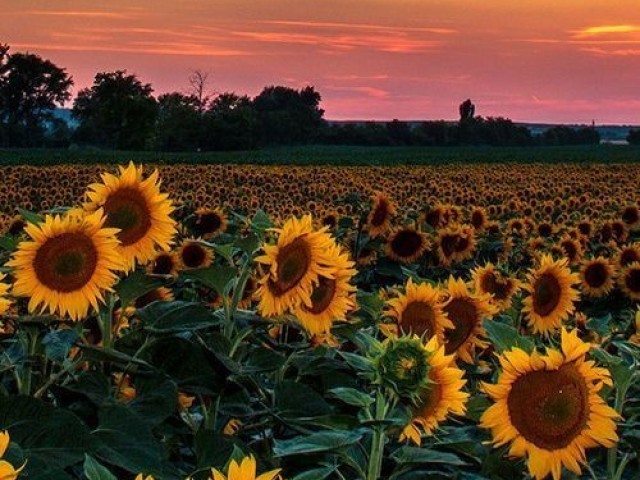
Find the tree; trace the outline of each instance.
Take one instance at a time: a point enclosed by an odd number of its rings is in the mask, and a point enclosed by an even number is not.
[[[226,92],[219,95],[211,102],[204,118],[205,125],[204,148],[216,150],[247,150],[255,148],[257,144],[257,132],[258,118],[252,100],[247,96],[240,96],[232,92]]]
[[[93,87],[80,91],[74,103],[73,113],[80,123],[76,132],[76,140],[106,147],[127,150],[136,150],[143,149],[147,146],[154,128],[157,116],[157,104],[152,95],[153,90],[150,84],[144,84],[134,75],[128,75],[124,69],[114,72],[96,74]]]
[[[199,149],[202,121],[199,109],[201,104],[199,99],[192,95],[184,95],[178,92],[162,94],[158,99],[158,113],[153,144],[155,148],[164,151],[193,151]]]
[[[280,86],[268,86],[252,101],[258,116],[260,139],[263,144],[287,144],[306,143],[315,139],[325,124],[323,119],[324,111],[319,106],[322,97],[311,85],[299,91],[288,87]]]
[[[9,54],[10,46],[0,44],[0,144],[7,146],[32,146],[42,141],[45,132],[46,122],[52,120],[52,113],[57,105],[62,105],[71,98],[70,90],[73,81],[63,68],[58,67],[50,61],[33,54],[21,53]]]
[[[190,88],[189,92],[190,96],[197,98],[197,106],[198,112],[202,114],[207,107],[212,96],[212,93],[208,90],[209,73],[201,70],[194,70],[189,77]]]
[[[460,121],[461,123],[467,120],[473,119],[475,114],[475,105],[468,99],[461,103],[459,107]]]
[[[636,145],[640,144],[640,129],[633,130],[633,129],[628,132],[628,134],[626,138],[629,144]]]

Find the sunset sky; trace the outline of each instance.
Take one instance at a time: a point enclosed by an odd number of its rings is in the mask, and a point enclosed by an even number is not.
[[[156,94],[177,90],[186,92],[190,70],[199,69],[211,72],[212,90],[257,95],[264,85],[281,84],[298,88],[311,83],[321,92],[327,119],[456,119],[458,104],[469,96],[477,106],[476,113],[485,116],[505,116],[518,121],[572,123],[619,123],[640,124],[640,7],[637,0],[176,0],[90,0],[1,0],[0,42],[11,44],[13,51],[29,51],[50,59],[73,75],[76,91],[91,84],[96,72],[126,69],[153,85]]]

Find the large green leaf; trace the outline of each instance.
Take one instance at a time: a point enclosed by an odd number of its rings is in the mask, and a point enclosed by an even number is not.
[[[146,329],[152,332],[162,333],[175,332],[187,330],[194,330],[211,327],[216,321],[210,310],[204,304],[179,301],[172,302],[155,302],[137,311],[136,314],[143,323]]]
[[[235,280],[237,273],[237,269],[229,266],[215,265],[208,268],[191,270],[184,274],[185,278],[196,280],[208,287],[214,289],[220,296],[227,296],[231,288],[232,281]]]
[[[137,394],[135,398],[128,405],[140,418],[148,422],[152,425],[157,425],[176,412],[178,401],[178,390],[176,384],[169,377],[154,377],[149,379],[145,378],[141,378],[135,383]]]
[[[529,353],[530,353],[535,349],[535,345],[531,339],[521,336],[515,328],[509,325],[492,320],[482,323],[495,349],[498,353],[515,348],[519,348]]]
[[[234,443],[232,438],[211,430],[200,429],[195,437],[194,444],[198,468],[220,468],[224,467],[234,451]]]
[[[131,409],[124,405],[103,405],[98,414],[99,422],[98,426],[91,434],[94,446],[92,454],[106,463],[120,467],[132,473],[144,472],[165,479],[179,479],[179,474],[167,461],[167,455],[162,445],[154,436],[149,425],[143,420]]]
[[[331,413],[331,408],[321,395],[310,387],[302,383],[287,380],[282,382],[276,386],[275,392],[276,398],[276,404],[282,416],[287,416],[296,417],[300,416],[305,417],[323,415]]]
[[[427,464],[440,463],[455,466],[462,466],[466,464],[461,458],[454,454],[435,450],[405,446],[396,450],[391,456],[393,460],[400,465],[409,464]]]
[[[356,443],[362,438],[363,434],[361,431],[345,431],[336,430],[319,432],[304,436],[300,436],[287,440],[276,441],[273,450],[275,457],[282,457],[294,455],[307,454],[331,451],[335,451],[347,447]]]
[[[162,283],[157,279],[150,277],[139,271],[135,271],[120,281],[115,288],[117,294],[120,299],[121,305],[123,307],[130,305],[134,300],[162,285]]]
[[[89,455],[85,455],[85,458],[83,466],[84,473],[88,480],[117,480],[117,477],[110,472],[106,467],[99,463],[96,459]]]
[[[24,457],[28,460],[25,470],[25,477],[47,479],[47,473],[58,471],[82,461],[85,453],[91,444],[90,430],[74,415],[68,411],[51,406],[38,399],[22,396],[13,396],[9,397],[0,397],[0,430],[8,429],[12,442],[16,442],[22,450]]]

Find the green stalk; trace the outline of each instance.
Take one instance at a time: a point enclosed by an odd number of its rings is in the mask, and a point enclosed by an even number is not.
[[[608,480],[620,480],[624,467],[621,469],[617,468],[618,446],[617,442],[613,447],[608,450],[607,455],[607,470],[608,474],[607,476]],[[614,407],[616,411],[620,416],[622,413],[623,407],[627,392],[628,387],[622,389],[618,387],[616,389],[616,393]]]
[[[99,321],[99,326],[101,331],[103,348],[106,349],[110,349],[112,345],[112,328],[113,310],[115,301],[113,296],[109,295],[107,299],[107,303],[106,308],[102,308],[98,313]]]
[[[375,425],[373,431],[373,435],[369,460],[367,480],[377,480],[380,478],[383,456],[385,440],[384,430],[384,425]],[[378,388],[376,394],[375,417],[375,421],[381,421],[385,419],[385,400],[382,388]]]

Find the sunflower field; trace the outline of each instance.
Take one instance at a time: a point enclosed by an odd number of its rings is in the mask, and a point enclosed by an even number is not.
[[[0,480],[24,479],[227,480],[594,479],[640,479],[640,165],[523,164],[374,167],[213,165],[138,166],[130,162],[127,166],[69,165],[42,167],[11,165],[0,170]]]

